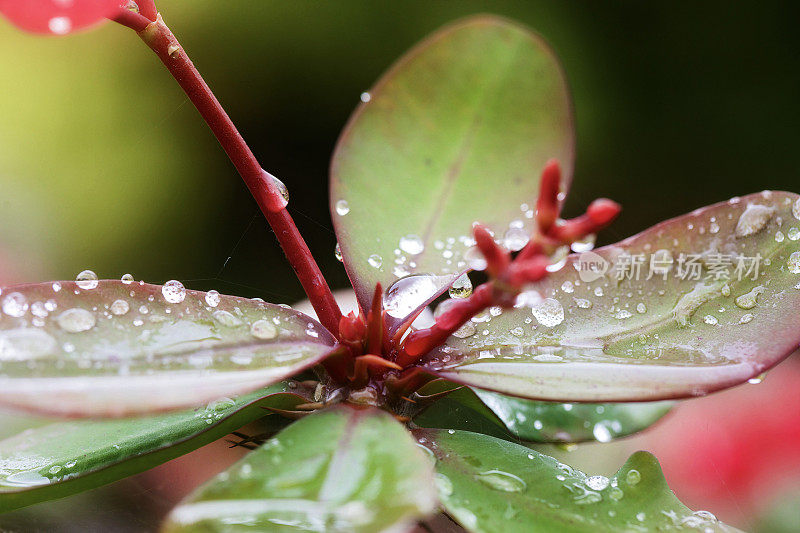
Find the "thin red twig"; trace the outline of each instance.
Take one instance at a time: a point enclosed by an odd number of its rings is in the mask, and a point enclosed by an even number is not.
[[[143,31],[151,22],[151,21],[139,13],[134,12],[124,8],[120,8],[116,14],[109,18],[113,21],[132,29],[137,32]]]
[[[321,271],[286,208],[287,203],[278,184],[265,172],[231,120],[170,30],[164,23],[160,15],[155,15],[155,21],[136,31],[142,39],[158,56],[198,110],[228,155],[264,214],[305,291],[321,322],[332,333],[337,336],[341,312]],[[130,27],[142,22],[136,17],[120,14],[120,23]],[[149,14],[151,2],[141,2],[139,10]],[[138,17],[145,18],[141,13]]]
[[[137,5],[139,9],[139,13],[151,21],[156,21],[158,13],[158,11],[155,5],[154,0],[135,0]]]

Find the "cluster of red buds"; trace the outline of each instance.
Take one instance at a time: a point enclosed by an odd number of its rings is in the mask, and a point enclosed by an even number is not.
[[[535,214],[536,229],[527,245],[513,258],[511,253],[496,242],[490,230],[479,222],[473,225],[473,233],[476,244],[486,262],[486,271],[490,280],[476,289],[470,297],[455,303],[439,316],[431,328],[414,331],[407,336],[395,360],[398,365],[404,368],[409,366],[421,357],[443,343],[454,332],[475,315],[492,306],[511,307],[526,285],[537,282],[547,276],[552,254],[559,248],[584,239],[609,225],[621,211],[619,204],[607,199],[596,199],[588,208],[585,214],[570,220],[560,220],[561,208],[560,194],[561,172],[558,162],[552,159],[543,170]]]

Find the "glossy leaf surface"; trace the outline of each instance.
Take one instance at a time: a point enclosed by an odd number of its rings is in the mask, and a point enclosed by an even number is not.
[[[266,407],[289,409],[308,400],[281,383],[235,399],[223,398],[197,409],[149,417],[95,421],[71,421],[52,424],[29,430],[0,442],[0,513],[43,501],[73,494],[130,476],[182,455],[220,438],[254,420],[269,415]]]
[[[613,477],[589,476],[550,457],[513,443],[488,436],[463,431],[417,430],[414,435],[435,454],[439,496],[445,510],[467,529],[476,533],[541,532],[692,531],[715,532],[736,530],[719,522],[708,512],[693,512],[679,501],[667,486],[657,460],[646,452],[634,453]]]
[[[308,317],[289,309],[252,300],[184,290],[180,287],[93,280],[26,285],[2,289],[0,303],[0,404],[22,409],[67,416],[120,416],[196,406],[221,397],[240,395],[278,381],[322,360],[335,342],[326,329]]]
[[[296,422],[222,474],[202,487],[170,514],[165,532],[180,532],[231,530],[252,531],[336,531],[347,532],[398,531],[433,512],[437,505],[430,459],[401,424],[382,411],[340,407],[313,414]]]
[[[345,265],[363,307],[369,308],[372,291],[378,281],[387,289],[396,279],[416,272],[432,276],[426,284],[440,287],[468,267],[464,256],[471,244],[471,224],[478,219],[502,236],[510,228],[530,228],[541,172],[547,160],[558,157],[567,177],[571,176],[574,142],[572,115],[567,86],[555,56],[540,37],[515,23],[484,15],[449,25],[418,45],[388,71],[363,99],[340,139],[332,163],[331,210]],[[406,302],[389,313],[401,314],[413,305]],[[417,292],[409,297],[420,303],[425,297]]]
[[[800,228],[800,201],[795,193],[765,192],[717,204],[661,224],[617,244],[589,253],[569,256],[565,266],[535,287],[544,299],[532,308],[514,308],[477,325],[477,333],[461,340],[452,336],[440,351],[431,355],[428,365],[444,378],[484,388],[535,399],[566,401],[609,401],[652,400],[701,395],[738,384],[767,370],[797,348],[800,339]],[[631,274],[635,257],[644,257],[640,275]],[[723,271],[727,259],[727,276],[716,279]],[[597,272],[589,270],[589,264],[599,265]]]
[[[57,35],[64,35],[102,21],[126,4],[127,0],[0,0],[0,12],[19,28],[30,32]]]
[[[415,423],[422,427],[446,429],[461,429],[508,439],[513,438],[529,442],[552,443],[563,443],[593,441],[606,442],[644,430],[656,422],[670,410],[673,402],[601,403],[565,403],[533,401],[467,387],[462,387],[437,400],[414,419]]]

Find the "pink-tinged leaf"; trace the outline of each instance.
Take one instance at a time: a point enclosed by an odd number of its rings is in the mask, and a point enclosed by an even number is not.
[[[62,416],[123,416],[196,406],[222,397],[243,394],[283,379],[323,360],[336,341],[322,326],[308,316],[283,307],[248,299],[184,290],[181,286],[92,280],[88,281],[45,283],[3,288],[0,296],[0,405]]]
[[[574,144],[573,120],[567,85],[555,55],[538,35],[512,22],[493,17],[479,16],[452,24],[422,42],[392,67],[368,93],[363,93],[361,103],[340,138],[331,166],[331,211],[344,263],[362,306],[368,310],[373,289],[379,281],[390,293],[396,280],[415,273],[423,277],[404,280],[387,306],[390,322],[411,313],[468,268],[472,223],[478,219],[500,236],[509,233],[508,243],[515,248],[531,228],[542,169],[550,158],[559,158],[565,171],[561,190],[567,190],[571,176]]]
[[[127,4],[127,0],[0,0],[0,12],[16,26],[28,32],[58,35],[64,35],[101,22]]]
[[[561,401],[630,401],[667,399],[701,395],[741,383],[778,363],[800,346],[800,196],[782,192],[764,192],[710,206],[660,224],[618,244],[569,257],[564,267],[534,287],[543,298],[531,307],[521,307],[498,314],[488,313],[473,325],[476,333],[464,338],[451,337],[443,347],[429,356],[426,365],[447,379],[522,397]],[[636,257],[644,258],[640,274],[635,276]],[[592,263],[599,266],[597,273],[588,269]],[[536,297],[528,293],[526,300],[536,302]]]

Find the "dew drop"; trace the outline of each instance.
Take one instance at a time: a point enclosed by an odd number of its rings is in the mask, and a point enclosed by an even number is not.
[[[123,315],[129,312],[130,307],[127,301],[121,299],[117,299],[111,304],[109,308],[113,315]]]
[[[480,251],[477,247],[471,247],[465,251],[464,256],[465,260],[471,269],[478,271],[482,271],[486,269],[487,263],[485,259]]]
[[[220,324],[227,327],[235,327],[241,325],[241,321],[231,313],[227,311],[221,310],[217,310],[212,313],[212,317]]]
[[[335,207],[336,213],[341,216],[347,215],[350,211],[349,205],[347,201],[343,199],[336,201]]]
[[[77,333],[90,330],[96,325],[96,317],[88,310],[80,308],[72,308],[66,310],[59,315],[56,320],[58,324],[64,331],[72,333]]]
[[[343,257],[340,245],[337,241],[334,251],[334,256],[339,262],[343,262]]]
[[[396,280],[386,291],[384,298],[384,307],[388,315],[400,319],[404,318],[417,309],[437,293],[438,287],[434,280],[434,276],[423,274],[414,274]]]
[[[626,310],[622,309],[618,311],[617,311],[614,316],[617,319],[622,320],[630,318],[632,315],[632,313]]]
[[[791,227],[787,232],[787,236],[789,240],[794,241],[800,240],[800,230],[796,227]]]
[[[76,284],[80,289],[89,290],[96,288],[98,285],[98,277],[96,273],[90,270],[85,270],[76,275]]]
[[[783,242],[785,238],[784,234],[780,231],[777,231],[774,237],[775,241],[779,243]]]
[[[793,252],[789,257],[787,261],[787,265],[790,272],[796,274],[800,274],[800,251],[798,252]]]
[[[740,216],[734,232],[736,237],[745,237],[757,234],[764,228],[771,219],[775,212],[775,208],[756,204],[750,204]]]
[[[645,304],[643,303],[639,303],[638,305],[637,303],[636,309],[638,313],[643,314],[647,312],[647,308]]]
[[[125,274],[121,277],[121,281],[123,284],[128,285],[134,282],[135,281],[133,275],[132,275],[128,273],[126,274]]]
[[[277,329],[273,323],[265,319],[261,319],[254,322],[251,326],[250,331],[253,336],[259,339],[274,339],[277,335]]]
[[[749,379],[748,382],[750,384],[759,384],[763,382],[766,376],[766,372],[760,374],[759,375]]]
[[[61,283],[57,282],[53,282],[52,284],[52,288],[53,292],[59,292],[62,288],[62,287]]]
[[[183,302],[186,295],[186,290],[182,283],[176,280],[169,280],[162,287],[162,295],[167,302],[174,304]]]
[[[522,492],[526,490],[527,486],[525,482],[520,478],[512,474],[499,470],[490,470],[476,475],[477,480],[481,483],[495,490],[506,492]]]
[[[588,487],[593,490],[599,491],[603,490],[608,487],[609,483],[609,479],[607,477],[600,475],[591,476],[586,479],[585,482]]]
[[[503,242],[504,246],[510,251],[515,252],[523,249],[528,243],[530,238],[527,231],[522,228],[511,227],[504,233]]]
[[[639,471],[635,469],[632,469],[627,472],[626,477],[626,483],[631,486],[637,485],[641,480],[641,475]]]
[[[564,310],[559,301],[551,298],[546,298],[532,308],[532,314],[540,324],[546,327],[554,327],[560,324],[564,321]]]
[[[596,239],[596,235],[590,234],[581,240],[573,242],[571,246],[572,251],[576,253],[581,253],[589,251],[593,249],[595,245]]]
[[[2,309],[5,314],[12,317],[21,317],[25,315],[28,310],[29,305],[25,296],[18,292],[12,292],[3,299],[2,305]]]
[[[573,283],[569,281],[565,281],[561,286],[561,290],[566,293],[570,293],[570,294],[574,292],[574,287]]]
[[[575,298],[574,300],[577,306],[582,309],[590,309],[593,305],[591,301],[587,299],[585,299]]]
[[[754,319],[753,315],[748,313],[749,314],[744,314],[740,319],[740,324],[745,324],[750,322]]]
[[[711,315],[705,315],[703,319],[704,322],[709,325],[716,325],[718,324],[718,320],[715,316]]]
[[[287,187],[281,180],[276,177],[265,171],[264,172],[267,178],[271,178],[277,189],[280,195],[281,200],[274,211],[278,211],[284,208],[288,205],[289,201],[289,192]]]
[[[404,252],[411,255],[417,255],[423,252],[425,247],[423,242],[421,238],[416,235],[410,234],[401,238],[399,242],[399,248]]]
[[[381,267],[383,261],[381,256],[376,254],[373,254],[368,257],[368,262],[370,266],[377,269]]]
[[[473,286],[467,274],[463,274],[454,281],[448,292],[451,298],[467,298],[472,294]]]
[[[362,103],[367,103],[371,101],[371,94],[368,92],[362,92],[360,95],[360,99]]]
[[[204,298],[207,305],[211,307],[217,307],[219,304],[221,299],[220,295],[218,291],[212,289],[206,293]]]
[[[720,231],[720,227],[712,217],[709,228],[709,233],[714,234],[718,233]]]

